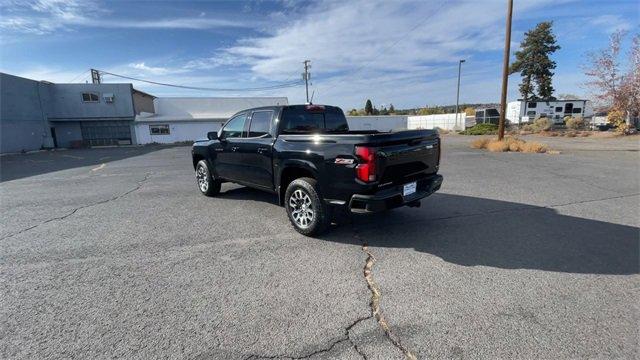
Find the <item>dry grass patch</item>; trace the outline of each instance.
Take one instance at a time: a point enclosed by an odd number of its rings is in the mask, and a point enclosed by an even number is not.
[[[544,153],[548,151],[549,150],[547,146],[543,144],[535,142],[526,142],[528,143],[524,143],[520,151],[522,152],[529,153]]]
[[[478,149],[482,149],[486,148],[487,143],[492,139],[489,138],[480,138],[473,141],[472,140],[471,147]]]
[[[544,153],[550,151],[546,145],[536,142],[529,142],[513,137],[507,137],[502,140],[483,138],[475,140],[471,143],[471,147],[478,149],[485,149],[491,152],[514,152],[537,153]]]
[[[488,151],[493,152],[504,152],[509,151],[509,144],[504,141],[502,141],[492,140],[487,143],[486,148]]]

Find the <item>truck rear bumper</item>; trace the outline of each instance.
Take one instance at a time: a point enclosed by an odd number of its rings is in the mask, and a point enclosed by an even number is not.
[[[428,196],[440,189],[443,179],[441,175],[436,174],[417,181],[416,188],[416,192],[407,196],[403,196],[403,184],[382,190],[372,195],[364,195],[356,194],[351,197],[348,206],[349,210],[353,213],[372,213],[403,206],[410,204]]]

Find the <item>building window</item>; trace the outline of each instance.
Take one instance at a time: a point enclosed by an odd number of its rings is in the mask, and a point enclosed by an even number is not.
[[[99,95],[96,93],[82,93],[82,101],[85,102],[99,102]]]
[[[535,117],[536,113],[535,111],[528,111],[527,114],[528,117]]]
[[[537,107],[537,103],[535,102],[529,102],[528,104],[528,108],[535,108]]]
[[[559,107],[555,107],[555,112],[561,112],[563,111],[563,107],[561,106],[557,106]]]
[[[572,113],[575,114],[581,114],[582,110],[581,108],[573,108]]]
[[[169,125],[149,125],[150,133],[152,135],[168,135],[170,134],[170,130]]]

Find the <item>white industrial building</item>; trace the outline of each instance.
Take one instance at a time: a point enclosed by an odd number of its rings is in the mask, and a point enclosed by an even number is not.
[[[422,115],[414,116],[408,116],[407,123],[407,129],[432,129],[437,128],[445,130],[464,130],[465,128],[473,126],[475,123],[474,117],[467,117],[465,113],[458,113],[457,118],[455,113],[445,114]]]
[[[398,130],[407,129],[407,115],[379,115],[377,116],[374,115],[370,116],[346,116],[350,130],[377,130],[383,132]]]
[[[416,115],[417,116],[401,115],[359,116],[347,116],[349,128],[353,130],[377,130],[383,132],[411,129],[432,129],[436,128],[446,130],[463,130],[476,124],[473,116],[468,116],[464,113],[459,113],[457,119],[455,113],[450,114]]]
[[[551,119],[555,124],[562,124],[566,116],[589,118],[593,116],[593,108],[588,100],[547,100],[525,101],[521,99],[507,103],[506,117],[512,124],[527,123],[539,118],[544,117]]]
[[[135,117],[135,131],[138,144],[183,142],[206,138],[207,131],[217,131],[227,119],[237,112],[246,109],[263,106],[288,105],[288,99],[284,97],[159,97],[154,99],[154,113],[141,113]]]

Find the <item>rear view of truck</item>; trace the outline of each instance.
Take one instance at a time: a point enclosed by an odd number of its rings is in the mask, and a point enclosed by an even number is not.
[[[363,213],[380,211],[405,205],[419,206],[419,200],[438,190],[442,182],[442,176],[438,175],[440,155],[440,140],[437,132],[430,130],[416,130],[393,133],[375,134],[370,136],[366,145],[355,146],[354,152],[357,158],[356,173],[357,181],[366,186],[359,192],[353,195],[349,202],[349,209],[356,213]]]
[[[350,130],[343,112],[339,107],[307,104],[299,105],[275,106],[243,110],[235,115],[216,133],[210,132],[206,141],[194,143],[193,162],[199,189],[204,195],[214,196],[220,193],[222,182],[232,182],[277,194],[286,211],[290,221],[297,231],[305,235],[316,235],[325,230],[336,214],[344,214],[343,210],[352,213],[369,213],[405,206],[420,206],[420,200],[438,190],[442,182],[442,176],[438,175],[440,156],[440,140],[438,132],[433,130],[411,130],[388,132]]]

